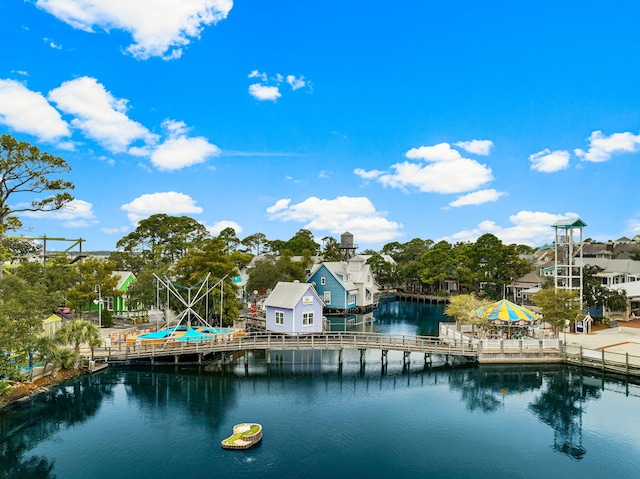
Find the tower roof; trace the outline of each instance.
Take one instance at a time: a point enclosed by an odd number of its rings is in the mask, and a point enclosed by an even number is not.
[[[552,227],[558,228],[559,227],[586,227],[587,225],[584,221],[579,218],[565,218],[567,219],[563,219],[559,220],[552,225]]]

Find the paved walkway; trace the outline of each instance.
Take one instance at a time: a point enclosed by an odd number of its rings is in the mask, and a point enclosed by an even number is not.
[[[640,357],[640,329],[636,327],[629,327],[622,326],[599,330],[588,334],[567,333],[566,338],[567,345],[572,346],[578,346],[582,345],[584,349],[600,350],[604,350],[608,352],[612,352],[631,355]],[[562,334],[560,338],[564,339]]]

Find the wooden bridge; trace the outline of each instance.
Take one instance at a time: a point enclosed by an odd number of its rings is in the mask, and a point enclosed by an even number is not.
[[[482,361],[482,357],[497,359],[511,358],[503,362],[537,362],[544,357],[562,360],[558,344],[546,345],[540,340],[529,346],[521,341],[505,347],[505,343],[488,344],[461,338],[444,337],[387,335],[376,333],[344,332],[330,332],[293,336],[274,333],[258,332],[260,333],[240,333],[224,338],[201,341],[137,341],[112,345],[94,349],[94,359],[112,363],[136,361],[164,362],[171,361],[177,363],[187,360],[200,362],[219,357],[227,356],[232,353],[262,350],[266,352],[266,360],[270,362],[270,351],[315,350],[339,350],[339,361],[343,362],[343,349],[353,349],[360,350],[361,362],[367,349],[381,350],[384,359],[388,351],[402,351],[407,360],[412,353],[424,354],[425,359],[430,361],[431,355],[440,355],[448,357],[463,357],[473,361]]]

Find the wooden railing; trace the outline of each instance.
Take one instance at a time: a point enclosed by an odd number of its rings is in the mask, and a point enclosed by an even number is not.
[[[138,341],[133,344],[123,343],[94,349],[94,357],[115,361],[195,354],[205,354],[251,350],[310,350],[373,349],[471,357],[477,356],[477,346],[464,341],[421,336],[396,336],[373,333],[329,332],[308,335],[290,336],[273,333],[245,333],[224,339],[186,342],[176,341],[168,341],[163,343]]]
[[[564,359],[566,363],[599,370],[606,372],[621,374],[629,376],[640,376],[640,356],[630,355],[627,353],[620,353],[608,351],[604,349],[598,350],[585,349],[581,346],[566,345],[564,353]]]

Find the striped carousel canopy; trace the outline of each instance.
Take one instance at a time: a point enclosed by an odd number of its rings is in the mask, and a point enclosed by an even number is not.
[[[539,318],[539,315],[525,307],[516,304],[505,299],[498,301],[487,308],[478,310],[477,315],[479,318],[483,318],[494,324],[499,325],[522,326],[530,324]]]

